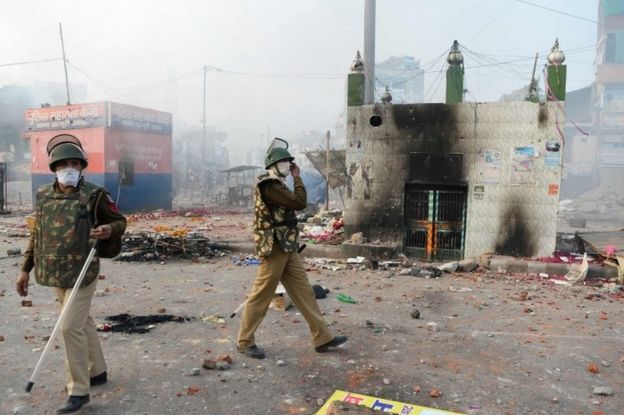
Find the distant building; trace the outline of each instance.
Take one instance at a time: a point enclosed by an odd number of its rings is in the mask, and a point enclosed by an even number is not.
[[[387,85],[394,99],[394,103],[420,103],[424,102],[424,71],[420,66],[420,61],[410,56],[392,56],[386,60],[375,65],[376,88],[380,95]],[[376,101],[381,100],[377,96]]]
[[[174,141],[174,158],[177,171],[175,173],[178,184],[188,191],[192,189],[198,190],[202,186],[214,186],[220,184],[220,171],[228,168],[230,164],[229,153],[224,144],[228,136],[227,132],[217,130],[215,126],[207,126],[205,143],[202,129],[198,128],[179,133]]]
[[[565,134],[566,138],[565,179],[561,193],[566,197],[572,197],[596,187],[600,187],[617,195],[624,195],[624,116],[624,0],[605,0],[598,3],[598,43],[596,55],[596,75],[595,82],[588,86],[572,92],[566,97],[566,119]]]
[[[593,101],[595,112],[595,132],[598,138],[598,145],[597,160],[601,186],[610,188],[617,194],[624,194],[624,135],[624,0],[604,0],[599,2],[598,21],[598,44],[596,62],[596,80]]]
[[[55,176],[49,169],[46,145],[51,138],[59,134],[72,134],[80,140],[87,155],[89,164],[84,173],[87,180],[106,188],[124,211],[160,209],[172,209],[172,117],[169,113],[112,102],[98,102],[28,109],[24,115],[24,138],[29,141],[32,158],[32,188],[33,196],[40,185],[52,182]]]

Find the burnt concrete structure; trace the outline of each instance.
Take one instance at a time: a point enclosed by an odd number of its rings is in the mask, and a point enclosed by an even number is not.
[[[550,255],[555,247],[561,166],[562,144],[557,126],[564,118],[562,107],[554,102],[542,103],[517,102],[509,103],[407,104],[402,105],[382,104],[347,107],[347,189],[345,197],[345,219],[347,236],[359,232],[369,241],[378,240],[395,247],[409,256],[433,260],[456,259],[492,252],[520,256]]]

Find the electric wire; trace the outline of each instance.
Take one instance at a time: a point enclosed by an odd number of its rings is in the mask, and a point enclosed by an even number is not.
[[[72,63],[68,62],[68,65],[74,70],[78,72],[88,79],[95,83],[97,85],[105,92],[113,96],[118,96],[122,94],[122,92],[93,77]]]
[[[435,79],[424,94],[425,102],[431,102],[435,93],[436,93],[442,78],[442,74],[447,67],[448,63],[447,65],[446,59],[442,64]],[[434,87],[435,85],[435,90],[430,94],[429,94]]]
[[[120,98],[124,98],[132,95],[144,92],[170,84],[189,77],[199,74],[203,72],[203,67],[202,69],[191,72],[180,76],[173,79],[162,82],[143,88],[132,91],[119,96]]]
[[[493,23],[500,18],[501,15],[512,5],[513,5],[515,0],[511,0],[503,9],[501,9],[497,15],[485,25],[470,39],[467,41],[470,42],[472,41],[476,38],[484,31]]]
[[[574,18],[592,23],[599,25],[603,24],[599,22],[594,20],[579,16],[559,10],[551,8],[524,0],[515,0],[515,1],[529,5],[535,7],[547,10]]]
[[[30,61],[14,62],[10,63],[0,64],[0,67],[4,67],[22,65],[32,64],[39,63],[49,62],[61,60],[63,59],[59,57],[60,58],[54,58],[35,60]]]

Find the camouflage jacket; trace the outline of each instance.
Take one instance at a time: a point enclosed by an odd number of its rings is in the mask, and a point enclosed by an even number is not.
[[[36,198],[35,227],[31,238],[36,281],[41,285],[64,288],[71,288],[75,283],[95,240],[89,236],[94,216],[92,210],[98,202],[98,196],[104,196],[105,192],[102,188],[81,179],[77,192],[66,194],[59,192],[55,187],[55,183],[42,186],[38,189]],[[84,278],[82,286],[88,285],[96,279],[99,271],[99,260],[96,255],[91,263]]]
[[[255,215],[253,229],[254,238],[256,246],[256,252],[259,257],[265,258],[270,256],[273,248],[274,240],[278,242],[280,247],[286,252],[292,252],[297,250],[299,233],[295,211],[291,209],[265,201],[262,192],[262,188],[271,181],[276,182],[280,181],[266,173],[257,177],[254,196],[254,211]]]

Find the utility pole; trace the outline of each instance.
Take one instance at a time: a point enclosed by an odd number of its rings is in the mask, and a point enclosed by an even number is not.
[[[325,210],[329,212],[329,197],[330,177],[330,166],[331,168],[330,159],[330,131],[327,131],[326,134],[326,181],[325,204]]]
[[[365,64],[364,68],[365,80],[365,104],[374,104],[375,96],[375,32],[376,0],[365,0],[365,24],[364,28],[365,32],[364,37],[364,60]]]
[[[268,148],[271,142],[270,135],[270,126],[267,126],[267,137],[266,135],[267,139],[266,148]]]
[[[534,63],[531,79],[529,86],[528,94],[526,98],[527,101],[535,102],[539,102],[538,85],[536,78],[535,79],[536,66],[538,58],[538,53],[536,53]]]
[[[59,23],[60,38],[61,42],[63,59],[66,85],[67,103],[67,105],[70,105],[70,95],[68,79],[67,65],[67,61],[65,53],[63,34],[62,30],[62,26],[60,22]]]
[[[202,138],[202,153],[201,158],[202,162],[201,171],[201,186],[202,202],[204,201],[205,189],[207,183],[206,164],[206,86],[207,66],[204,64],[203,71],[203,110],[202,127],[203,131]]]

